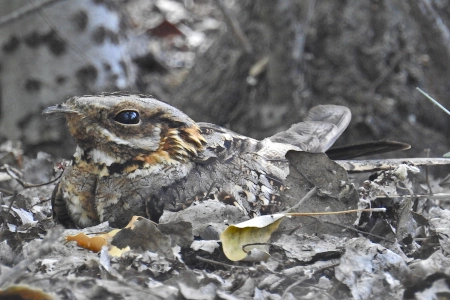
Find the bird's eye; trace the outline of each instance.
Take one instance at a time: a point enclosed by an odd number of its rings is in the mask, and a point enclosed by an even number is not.
[[[140,119],[139,118],[139,114],[137,111],[133,111],[129,110],[130,111],[122,111],[117,114],[114,119],[116,121],[123,124],[138,124]]]

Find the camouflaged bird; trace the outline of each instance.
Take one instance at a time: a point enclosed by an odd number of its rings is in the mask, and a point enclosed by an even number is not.
[[[73,157],[72,165],[66,169],[52,196],[54,219],[67,226],[88,227],[108,220],[111,226],[122,227],[135,215],[146,216],[157,221],[164,209],[177,210],[187,207],[194,201],[216,199],[240,207],[244,214],[251,216],[274,212],[283,207],[279,197],[279,192],[289,172],[289,164],[285,157],[288,150],[323,152],[328,149],[346,128],[351,118],[350,112],[346,107],[331,105],[317,106],[309,112],[305,121],[294,125],[290,129],[260,141],[240,135],[229,130],[209,123],[197,123],[176,108],[149,96],[114,93],[95,96],[74,97],[65,103],[47,108],[43,114],[60,114],[65,115],[70,132],[78,146]]]

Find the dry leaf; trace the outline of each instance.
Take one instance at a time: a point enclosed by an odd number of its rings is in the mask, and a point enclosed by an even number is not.
[[[149,251],[157,253],[163,257],[174,259],[174,256],[171,244],[171,238],[161,233],[156,224],[148,219],[141,217],[133,217],[132,221],[123,229],[117,232],[111,242],[111,245],[123,250],[127,248],[137,251]]]
[[[54,298],[49,295],[41,290],[37,289],[34,289],[27,286],[22,285],[18,285],[16,286],[11,286],[3,290],[0,290],[0,300],[16,299],[21,300],[19,299],[26,300],[51,300]]]
[[[68,241],[73,241],[77,242],[78,246],[90,250],[94,252],[99,252],[103,246],[106,246],[112,239],[115,234],[121,230],[115,229],[108,233],[104,234],[102,234],[90,237],[83,233],[82,232],[76,235],[70,235],[66,237],[67,242]]]
[[[242,260],[247,257],[249,251],[254,248],[267,253],[268,247],[267,245],[250,245],[248,244],[265,243],[270,239],[272,233],[278,228],[281,221],[286,216],[283,214],[275,214],[273,215],[268,215],[257,217],[239,224],[231,225],[222,233],[220,237],[222,243],[223,251],[229,260],[236,261]],[[248,248],[244,246],[249,245]]]
[[[281,196],[284,209],[295,207],[302,198],[311,190],[316,186],[319,192],[303,203],[294,212],[311,212],[342,211],[350,209],[356,209],[358,201],[358,194],[352,185],[348,181],[348,176],[346,171],[341,167],[322,153],[313,153],[290,151],[285,155],[289,162],[289,174],[284,183],[289,188],[282,191]],[[295,232],[306,234],[328,234],[343,235],[342,228],[323,222],[318,222],[313,226],[311,218],[292,218],[285,221],[287,230],[297,228]],[[321,220],[344,225],[352,226],[355,219],[355,215],[347,214],[341,215],[332,215],[321,217]]]
[[[103,246],[108,246],[108,253],[113,256],[117,257],[130,250],[136,250],[140,251],[147,250],[160,253],[167,257],[173,258],[171,243],[171,237],[165,235],[160,232],[154,222],[139,216],[134,216],[124,229],[117,229],[113,230],[108,233],[94,236],[91,237],[82,232],[75,235],[67,236],[66,241],[75,241],[81,247],[95,252],[99,252]]]
[[[103,246],[110,245],[112,239],[117,233],[121,231],[121,229],[115,229],[105,234],[101,234],[93,236],[89,236],[82,232],[76,235],[70,235],[66,237],[66,241],[73,241],[77,242],[77,245],[81,247],[89,250],[95,252],[99,252]],[[124,249],[120,250],[116,249],[116,247],[111,247],[110,252],[111,255],[116,254],[113,256],[120,256],[121,253],[129,250]],[[142,218],[138,216],[134,216],[125,228],[129,228],[133,229],[135,222]]]
[[[223,231],[220,237],[222,244],[223,250],[228,259],[235,261],[245,260],[248,261],[262,261],[267,260],[269,256],[268,251],[268,245],[265,245],[272,235],[278,228],[281,221],[286,217],[318,216],[339,215],[358,212],[359,211],[384,211],[384,208],[375,208],[373,209],[351,210],[344,211],[324,212],[300,213],[284,213],[261,216],[235,225],[231,225]],[[249,253],[253,249],[257,249],[259,253]],[[256,244],[265,244],[263,245],[254,245]]]

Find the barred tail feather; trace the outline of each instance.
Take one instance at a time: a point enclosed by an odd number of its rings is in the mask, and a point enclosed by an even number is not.
[[[351,119],[351,112],[347,107],[335,105],[320,105],[311,109],[308,113],[305,121],[292,125],[288,130],[276,134],[269,138],[272,142],[288,144],[298,147],[304,151],[318,153],[327,151],[347,127]]]

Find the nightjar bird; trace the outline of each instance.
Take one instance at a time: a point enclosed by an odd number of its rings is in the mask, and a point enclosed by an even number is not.
[[[77,144],[72,163],[64,172],[52,195],[52,205],[55,219],[66,226],[86,227],[109,221],[111,226],[124,227],[134,215],[145,216],[157,221],[164,209],[179,210],[189,206],[193,202],[208,199],[216,199],[239,207],[243,213],[251,217],[283,209],[283,204],[280,200],[279,193],[289,172],[289,163],[284,156],[288,150],[316,152],[325,152],[346,128],[351,118],[350,110],[344,106],[329,105],[317,106],[310,110],[305,121],[292,125],[289,129],[261,141],[240,135],[222,127],[207,123],[197,123],[179,110],[150,96],[114,93],[95,96],[73,97],[63,104],[47,108],[43,113],[49,115],[60,114],[65,116],[70,132]]]

